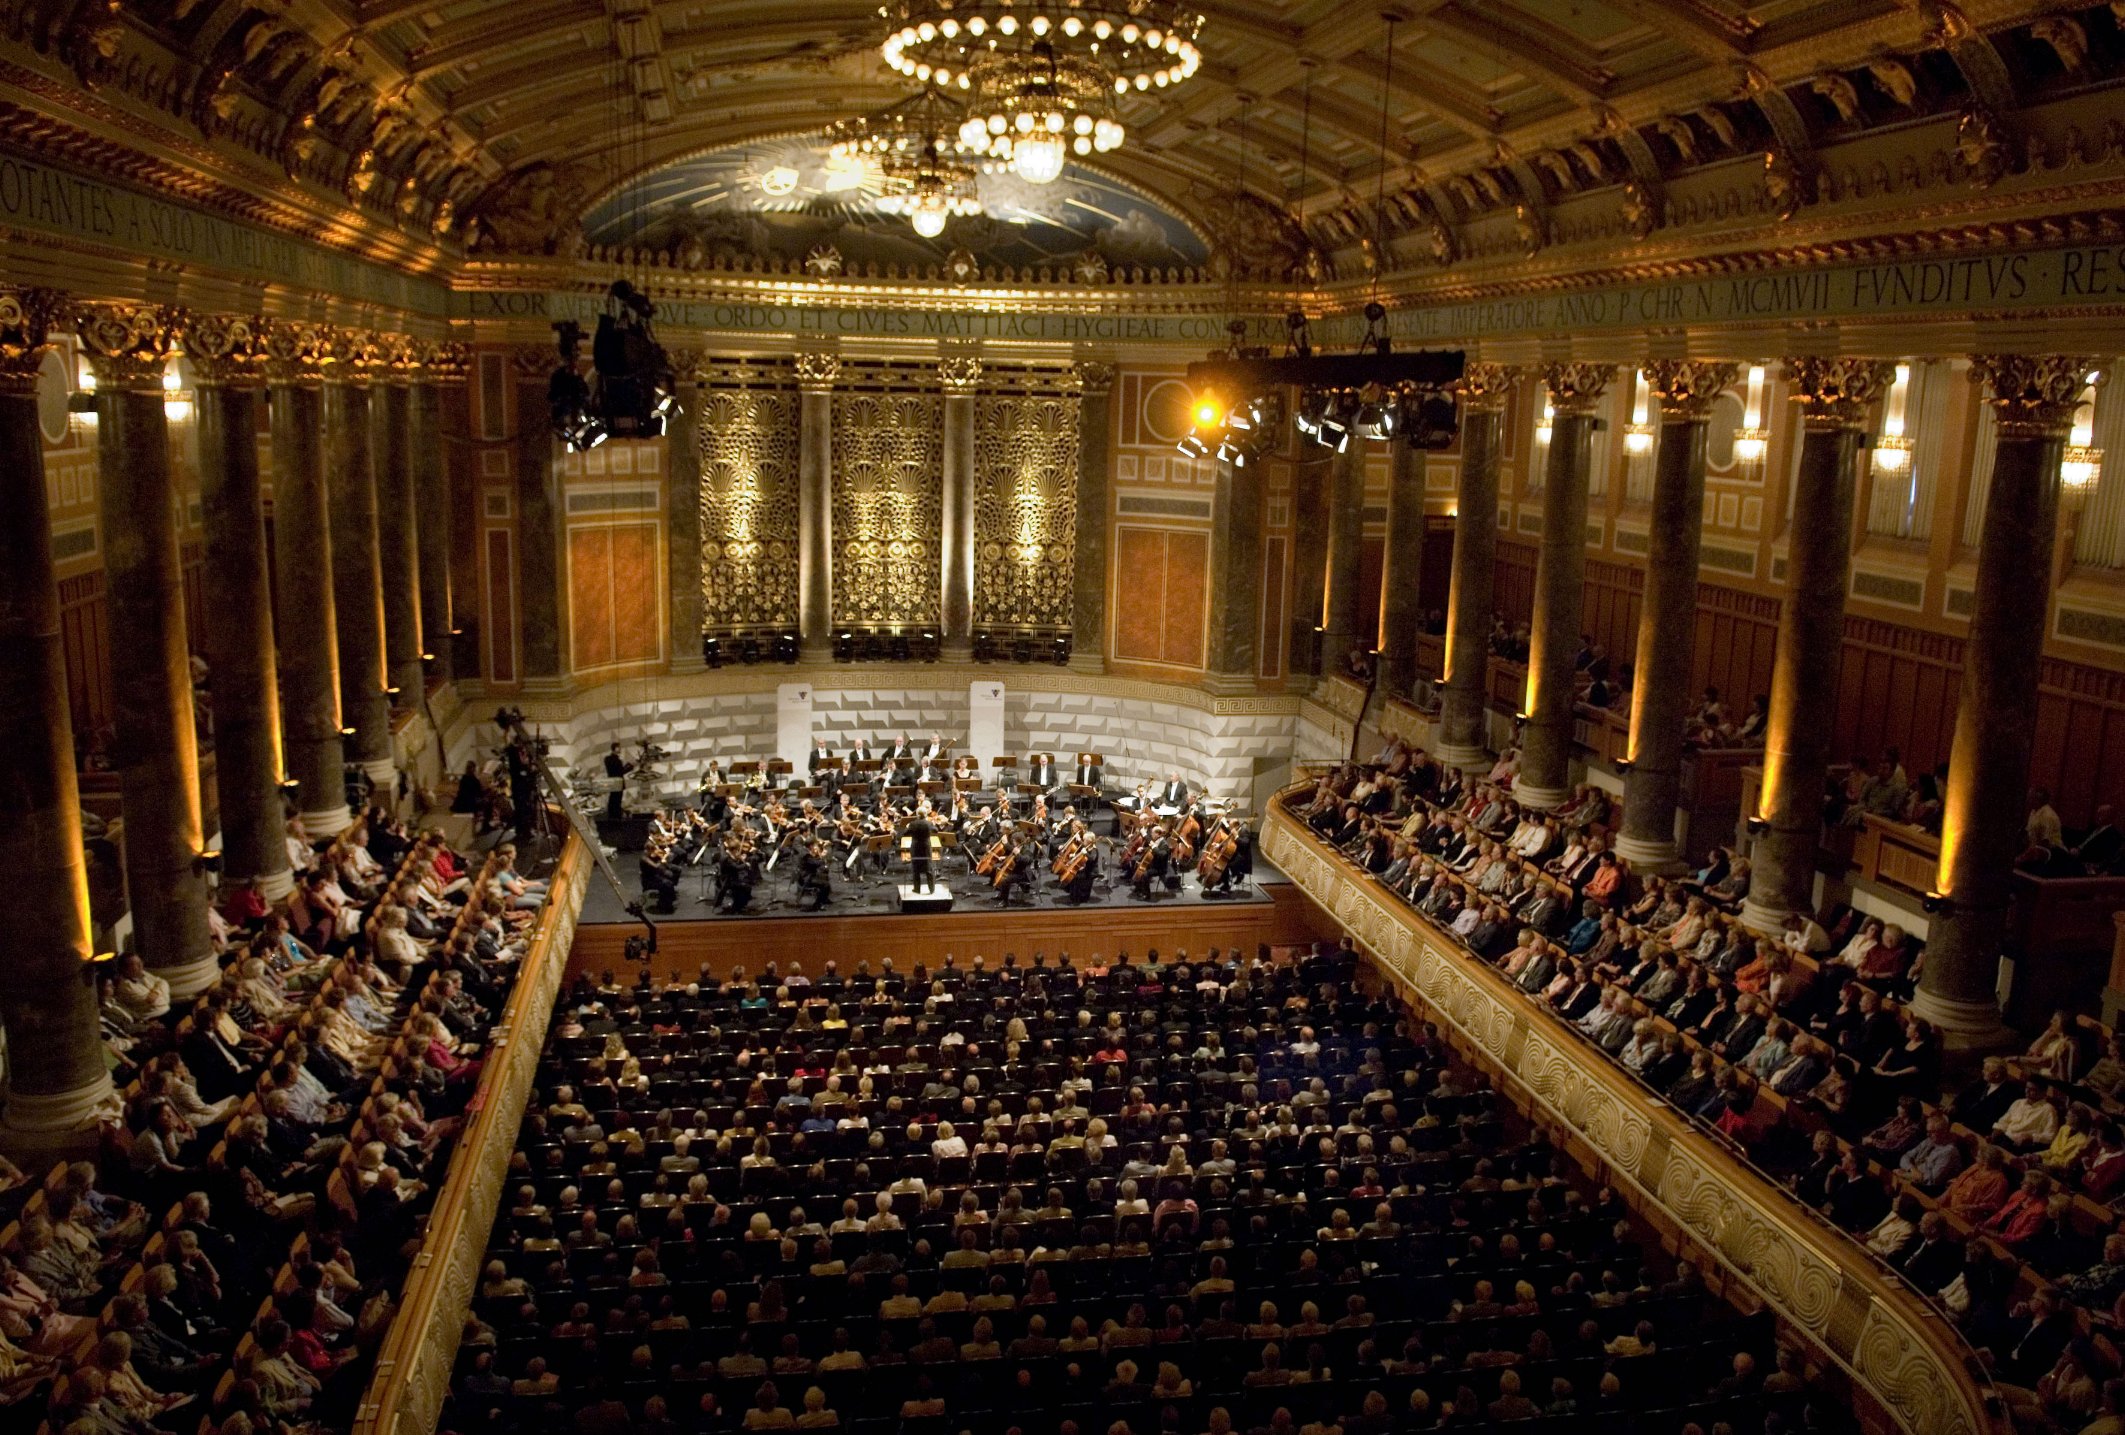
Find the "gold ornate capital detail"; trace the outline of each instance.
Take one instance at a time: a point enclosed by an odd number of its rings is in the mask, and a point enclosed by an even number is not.
[[[1492,362],[1468,362],[1462,375],[1452,387],[1460,406],[1466,411],[1495,413],[1503,411],[1520,376],[1519,371],[1509,366]]]
[[[343,328],[328,328],[320,331],[320,350],[327,382],[366,385],[380,378],[385,366],[383,337],[371,331]]]
[[[1542,375],[1555,415],[1559,417],[1590,415],[1600,401],[1614,370],[1610,365],[1575,362],[1545,364]]]
[[[1864,427],[1869,407],[1888,390],[1894,379],[1894,364],[1876,359],[1798,357],[1785,360],[1784,371],[1793,402],[1800,405],[1804,428],[1819,430],[1856,429]]]
[[[970,356],[952,355],[939,359],[938,372],[941,385],[948,394],[970,394],[979,384],[983,372],[980,360]]]
[[[1721,361],[1654,359],[1643,365],[1651,392],[1658,401],[1663,419],[1702,421],[1707,418],[1716,399],[1738,379],[1741,371],[1738,363]]]
[[[377,356],[376,381],[395,386],[409,386],[421,377],[423,355],[421,346],[411,335],[377,334]]]
[[[554,345],[522,345],[512,351],[511,359],[515,373],[520,382],[546,381],[561,362]]]
[[[795,365],[800,389],[807,392],[822,392],[830,390],[837,381],[841,368],[841,361],[838,355],[822,351],[805,351],[796,354]]]
[[[666,351],[676,385],[697,387],[709,380],[716,362],[706,350],[686,348]]]
[[[57,291],[40,288],[0,289],[0,393],[27,394],[34,391],[45,354],[51,346],[51,333],[64,323],[64,300]]]
[[[196,314],[189,320],[184,337],[185,354],[199,384],[230,387],[255,387],[264,381],[268,355],[263,340],[265,321],[249,315]]]
[[[1972,357],[1972,379],[1982,383],[1994,408],[1998,435],[2005,439],[2034,439],[2065,436],[2071,429],[2075,412],[2095,361],[2083,356],[1976,355]]]
[[[421,344],[419,360],[424,381],[441,385],[460,385],[466,382],[470,372],[472,352],[469,344],[456,341],[440,341]]]
[[[166,365],[174,350],[187,317],[181,309],[157,305],[116,302],[93,302],[76,306],[75,315],[76,334],[100,389],[161,393]]]
[[[262,341],[265,373],[269,384],[313,387],[322,381],[323,374],[323,334],[316,325],[286,320],[270,320],[265,323]]]
[[[1103,394],[1110,392],[1117,376],[1116,368],[1113,364],[1097,361],[1078,361],[1071,366],[1071,381],[1074,387],[1086,395]]]

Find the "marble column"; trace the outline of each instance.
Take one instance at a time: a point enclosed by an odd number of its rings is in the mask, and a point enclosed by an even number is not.
[[[412,388],[417,356],[394,343],[372,394],[373,457],[377,492],[378,538],[384,609],[386,677],[393,707],[417,711],[423,704],[426,682],[420,596],[420,543],[421,507],[415,476]]]
[[[1255,636],[1261,617],[1261,561],[1263,518],[1262,469],[1258,462],[1237,465],[1219,460],[1216,464],[1216,487],[1212,499],[1210,627],[1211,649],[1204,686],[1215,693],[1254,692],[1257,672]]]
[[[975,553],[974,488],[974,397],[982,373],[979,360],[970,356],[952,355],[940,360],[938,374],[943,389],[942,482],[942,657],[947,661],[966,662],[972,659],[972,594]]]
[[[2008,355],[1974,357],[1974,374],[1985,382],[1996,419],[1995,462],[1985,510],[1944,805],[1936,889],[1945,906],[1932,922],[1913,1009],[1959,1046],[1992,1045],[2006,1035],[1994,997],[2015,859],[2025,846],[2026,795],[2038,710],[2039,671],[2046,629],[2064,450],[2091,359]]]
[[[1591,447],[1597,419],[1595,412],[1613,370],[1603,364],[1565,363],[1546,366],[1543,376],[1553,410],[1543,501],[1543,519],[1534,591],[1525,721],[1515,796],[1524,805],[1542,809],[1557,807],[1569,794],[1576,698],[1574,661],[1581,632]]]
[[[151,305],[93,304],[77,311],[77,334],[95,375],[108,611],[122,679],[114,685],[116,748],[119,761],[128,903],[138,952],[182,999],[195,995],[218,980],[218,965],[210,942],[195,718],[163,377],[182,319],[181,313]]]
[[[415,499],[419,512],[418,528],[419,622],[427,678],[444,685],[456,679],[453,633],[455,628],[450,569],[452,504],[450,451],[463,447],[470,431],[453,431],[445,425],[445,388],[462,393],[469,369],[469,352],[463,344],[447,343],[425,346],[422,356],[422,373],[410,392],[409,425]]]
[[[706,356],[699,351],[677,351],[671,355],[677,386],[678,410],[666,419],[665,507],[667,544],[668,616],[671,649],[668,669],[675,674],[704,671],[700,428]]]
[[[827,352],[805,352],[797,357],[799,388],[799,622],[800,660],[819,664],[833,661],[832,567],[832,450],[833,388],[840,371],[840,358]],[[953,519],[948,506],[944,521],[948,533]],[[950,457],[946,458],[947,490],[949,495]]]
[[[211,678],[223,884],[256,880],[268,902],[286,895],[294,886],[284,836],[283,771],[270,568],[257,449],[258,412],[264,377],[263,321],[240,317],[195,316],[185,334],[185,349],[195,376],[201,495],[211,593],[204,610],[204,648]]]
[[[1074,564],[1070,668],[1095,673],[1105,670],[1106,603],[1109,566],[1109,527],[1113,392],[1116,370],[1110,362],[1080,361],[1072,366],[1072,379],[1080,398],[1073,554]]]
[[[1787,361],[1786,378],[1801,415],[1802,449],[1787,532],[1787,588],[1776,643],[1762,774],[1751,854],[1751,882],[1741,919],[1757,932],[1776,933],[1793,910],[1813,911],[1813,889],[1830,743],[1830,720],[1836,709],[1858,456],[1869,411],[1893,380],[1893,365],[1872,360],[1804,358]]]
[[[1409,442],[1407,433],[1400,433],[1390,442],[1386,530],[1383,550],[1378,647],[1380,655],[1378,689],[1389,697],[1409,694],[1417,677],[1417,640],[1422,621],[1420,584],[1427,523],[1425,509],[1426,467],[1424,454]]]
[[[322,404],[325,462],[330,503],[331,552],[342,722],[352,731],[348,755],[380,790],[389,791],[394,781],[377,490],[374,460],[373,382],[378,356],[372,336],[340,332],[330,337]]]
[[[1361,565],[1368,443],[1353,434],[1345,451],[1334,456],[1329,473],[1329,508],[1326,524],[1326,551],[1319,672],[1324,675],[1342,671],[1352,647],[1361,643],[1370,650],[1373,633],[1361,630],[1359,578]]]
[[[518,612],[514,615],[523,662],[522,681],[526,694],[561,695],[569,691],[568,596],[564,588],[561,549],[565,528],[561,506],[558,454],[547,398],[549,380],[560,362],[552,345],[524,347],[515,353],[515,508]],[[494,615],[496,644],[507,643],[509,615]]]
[[[1289,672],[1294,690],[1305,691],[1322,669],[1323,642],[1320,637],[1326,582],[1329,518],[1333,486],[1333,459],[1326,450],[1316,449],[1292,467],[1293,567]]]
[[[345,788],[345,748],[339,702],[338,651],[329,487],[324,470],[321,336],[314,328],[275,321],[266,332],[269,415],[274,486],[274,567],[281,600],[274,608],[284,760],[305,830],[314,838],[333,836],[351,823]]]
[[[93,1155],[98,1139],[97,1118],[113,1094],[102,1052],[96,993],[84,970],[93,953],[75,752],[43,470],[43,446],[36,393],[38,373],[62,316],[60,296],[42,289],[0,289],[0,470],[11,478],[0,486],[0,724],[10,737],[0,745],[0,866],[11,884],[11,933],[0,966],[0,1025],[7,1039],[10,1083],[0,1131],[17,1154]]]
[[[1488,766],[1487,733],[1489,639],[1493,622],[1499,467],[1502,458],[1504,415],[1517,374],[1501,365],[1470,362],[1455,389],[1459,407],[1461,460],[1457,482],[1438,753],[1440,761],[1464,768]]]
[[[1675,833],[1685,720],[1689,709],[1695,633],[1708,423],[1711,405],[1739,374],[1737,364],[1656,359],[1645,365],[1651,389],[1660,407],[1660,430],[1649,521],[1649,543],[1634,667],[1634,692],[1622,823],[1615,849],[1640,874],[1669,874],[1681,869]]]

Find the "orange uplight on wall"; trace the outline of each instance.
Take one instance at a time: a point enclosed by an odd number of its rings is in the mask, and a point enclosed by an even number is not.
[[[1223,417],[1222,407],[1214,397],[1207,396],[1198,400],[1193,413],[1194,421],[1199,428],[1215,428]]]

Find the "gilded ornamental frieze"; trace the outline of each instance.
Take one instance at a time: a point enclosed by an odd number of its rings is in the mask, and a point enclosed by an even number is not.
[[[834,624],[867,627],[917,627],[937,623],[941,609],[942,471],[942,398],[935,392],[888,388],[836,392],[832,426],[833,472],[831,514],[834,553],[831,602]]]
[[[798,620],[798,420],[796,395],[786,388],[705,386],[699,391],[696,430],[700,477],[702,620],[707,631],[723,632],[748,627],[789,628]]]

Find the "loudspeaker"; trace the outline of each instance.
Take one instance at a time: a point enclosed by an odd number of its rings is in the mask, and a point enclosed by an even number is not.
[[[953,910],[954,896],[949,889],[941,885],[930,891],[920,891],[906,884],[900,884],[897,888],[899,910],[905,914],[936,914]]]

